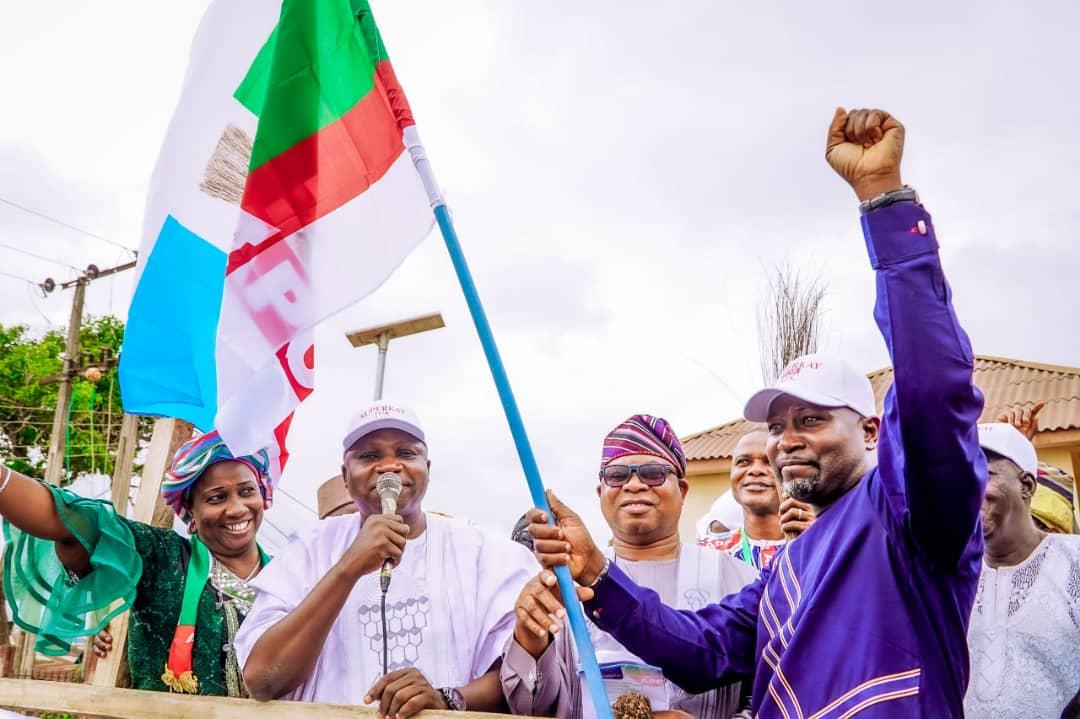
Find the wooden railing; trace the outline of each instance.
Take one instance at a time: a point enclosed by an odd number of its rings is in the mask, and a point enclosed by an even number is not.
[[[256,702],[252,700],[184,695],[34,680],[0,679],[0,707],[19,712],[55,712],[112,719],[274,719],[345,719],[374,718],[378,713],[373,709],[335,705],[280,701]],[[510,719],[508,715],[466,712],[426,711],[417,716],[423,719],[449,719],[465,717],[476,719]]]

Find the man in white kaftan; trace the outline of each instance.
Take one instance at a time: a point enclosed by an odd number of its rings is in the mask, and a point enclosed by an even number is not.
[[[236,648],[252,696],[354,705],[376,703],[382,713],[409,716],[423,709],[470,709],[496,711],[504,708],[497,672],[502,650],[514,628],[513,602],[538,565],[525,548],[465,522],[422,511],[419,505],[427,483],[426,445],[418,422],[409,411],[383,401],[360,413],[346,437],[343,474],[360,513],[328,518],[277,556],[251,585],[260,592],[236,639]],[[387,472],[397,473],[403,482],[397,517],[382,516],[374,480]],[[379,571],[386,557],[396,562],[386,599],[386,673],[383,667],[384,642]]]
[[[1057,719],[1080,687],[1080,535],[1046,534],[1036,527],[1030,516],[1030,502],[1036,487],[1037,458],[1031,443],[1007,423],[980,425],[980,442],[988,456],[989,480],[983,508],[983,528],[986,550],[968,633],[972,673],[964,704],[967,719],[1026,719],[1035,717]]]
[[[484,674],[498,659],[514,627],[513,605],[518,593],[535,571],[535,559],[521,547],[462,521],[427,513],[427,531],[407,543],[387,594],[389,671],[418,666],[435,687],[461,687]],[[282,699],[360,705],[366,692],[382,675],[382,638],[379,575],[375,572],[359,579],[329,634],[312,675]],[[260,592],[236,642],[241,664],[246,660],[255,639],[299,605],[309,591],[334,566],[361,528],[356,516],[330,517],[276,558],[251,584]]]

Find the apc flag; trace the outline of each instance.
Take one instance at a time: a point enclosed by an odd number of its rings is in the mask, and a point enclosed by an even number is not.
[[[183,91],[152,177],[133,298],[121,357],[120,376],[125,412],[184,418],[203,430],[216,427],[234,454],[266,447],[280,451],[279,471],[287,456],[283,442],[294,410],[314,388],[313,325],[377,289],[433,227],[430,202],[408,151],[422,152],[409,106],[392,68],[366,0],[218,0],[208,9],[195,38]]]

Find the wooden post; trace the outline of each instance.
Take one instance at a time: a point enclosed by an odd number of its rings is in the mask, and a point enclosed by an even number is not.
[[[111,482],[111,496],[113,504],[119,514],[125,517],[127,513],[134,459],[138,444],[138,434],[139,416],[124,413],[118,441],[116,460]]]
[[[376,719],[376,708],[289,701],[258,702],[248,699],[188,695],[175,693],[151,693],[137,690],[94,687],[82,685],[0,679],[0,704],[22,711],[60,712],[118,719],[186,719],[193,716],[202,719]],[[419,719],[514,719],[510,715],[426,710],[417,715]]]
[[[167,527],[172,526],[173,514],[160,496],[161,484],[178,447],[191,436],[192,425],[182,420],[169,418],[156,420],[136,499],[134,519],[154,526]],[[96,661],[92,672],[88,672],[87,682],[98,687],[116,687],[127,671],[126,657],[129,614],[125,612],[112,620],[110,630],[113,640],[112,651],[104,658]],[[117,471],[121,468],[118,460]]]

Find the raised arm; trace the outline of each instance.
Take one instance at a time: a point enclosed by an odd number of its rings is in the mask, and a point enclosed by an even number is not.
[[[5,466],[0,466],[0,514],[4,519],[23,532],[42,539],[55,541],[57,555],[66,568],[81,576],[89,571],[88,554],[61,519],[52,494],[46,486]]]
[[[968,338],[957,321],[938,253],[938,245],[929,213],[913,199],[896,195],[905,189],[899,176],[905,129],[883,110],[837,110],[830,128],[826,156],[831,166],[851,185],[863,206],[862,225],[871,263],[875,271],[877,296],[874,315],[888,348],[894,370],[894,384],[886,397],[879,449],[879,470],[897,522],[907,525],[922,551],[942,568],[956,566],[977,529],[985,481],[985,461],[978,445],[976,426],[984,401],[972,381],[974,359]]]

